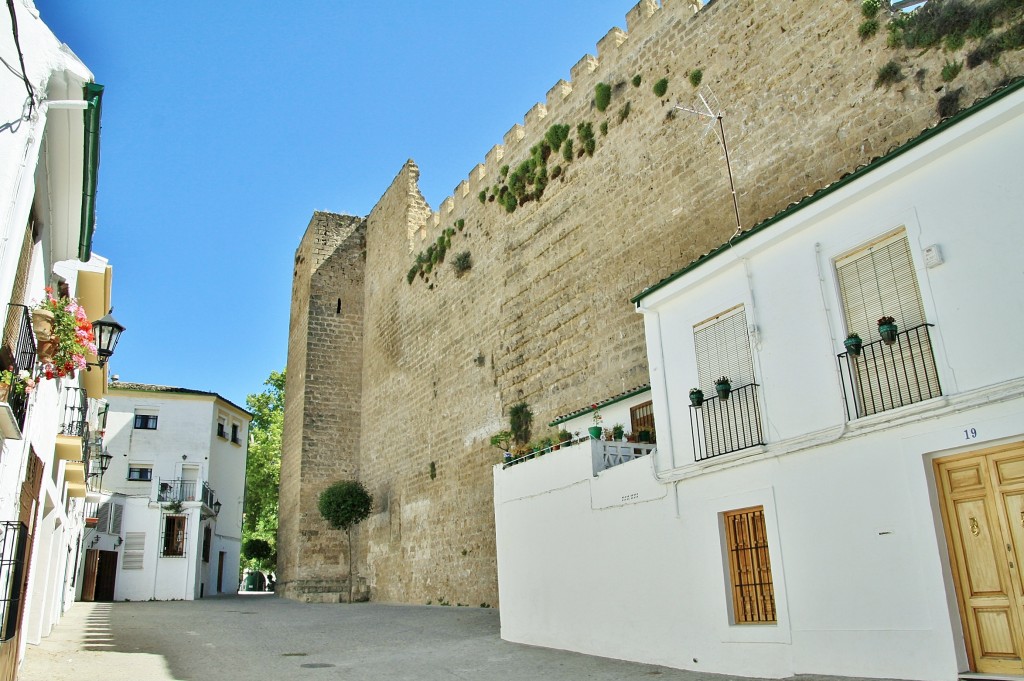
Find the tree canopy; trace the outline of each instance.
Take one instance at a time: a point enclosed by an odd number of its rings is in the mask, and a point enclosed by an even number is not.
[[[270,557],[259,558],[251,557],[248,567],[255,568],[274,569],[278,523],[278,505],[281,451],[281,439],[283,427],[286,371],[272,371],[264,384],[266,388],[260,393],[250,394],[246,400],[247,407],[253,415],[246,470],[246,488],[244,512],[243,542],[259,539],[267,542],[274,549]]]
[[[372,497],[360,482],[355,480],[344,480],[333,484],[321,493],[318,506],[321,514],[334,529],[341,529],[348,530],[369,516],[372,508]]]

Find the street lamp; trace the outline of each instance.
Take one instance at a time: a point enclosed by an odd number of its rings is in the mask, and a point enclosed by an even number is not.
[[[219,513],[222,507],[222,504],[219,500],[214,502],[213,507],[215,514],[215,515],[219,515]]]
[[[100,319],[92,322],[94,333],[96,340],[96,352],[100,366],[104,365],[113,353],[120,336],[125,328],[112,317],[112,311]]]
[[[100,468],[100,472],[92,472],[88,474],[89,478],[99,475],[100,479],[99,486],[102,487],[102,479],[103,475],[108,469],[113,457],[107,450],[103,450],[96,458],[99,462]]]

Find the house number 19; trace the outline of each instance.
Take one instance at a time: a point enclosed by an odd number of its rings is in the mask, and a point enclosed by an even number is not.
[[[963,431],[965,436],[965,440],[972,440],[977,438],[977,429],[972,427]]]

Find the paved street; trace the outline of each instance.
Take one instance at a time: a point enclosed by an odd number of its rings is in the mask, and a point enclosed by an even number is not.
[[[663,681],[697,681],[704,678],[728,681],[729,677],[687,672],[508,643],[499,639],[498,611],[490,609],[364,604],[303,605],[267,594],[252,594],[184,602],[76,603],[41,646],[29,646],[20,676],[21,681],[108,681],[113,678],[147,681],[234,681],[314,679],[449,681],[456,679],[478,681],[597,680],[618,681],[657,678]]]

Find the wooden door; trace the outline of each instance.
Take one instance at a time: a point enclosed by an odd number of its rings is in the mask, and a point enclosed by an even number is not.
[[[1024,569],[1021,564],[1024,554],[1024,444],[1018,443],[935,461],[936,477],[941,496],[944,524],[971,670],[979,673],[1024,674]]]
[[[101,602],[112,602],[114,598],[118,555],[116,551],[99,551],[99,557],[96,575],[95,590],[94,596],[96,601]]]
[[[81,599],[84,602],[91,602],[95,600],[95,596],[97,577],[97,573],[99,566],[99,550],[95,549],[87,549],[85,559],[84,568],[83,583]]]

